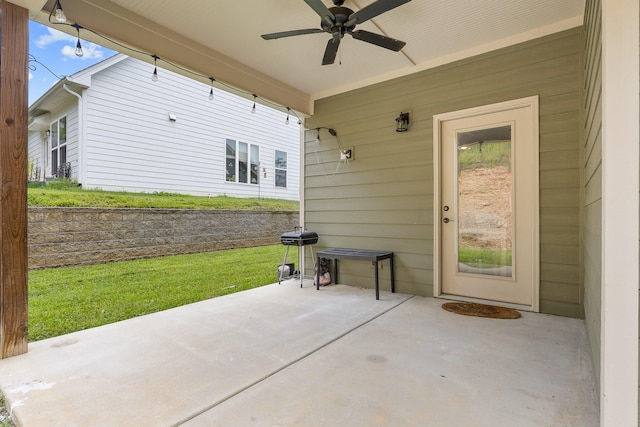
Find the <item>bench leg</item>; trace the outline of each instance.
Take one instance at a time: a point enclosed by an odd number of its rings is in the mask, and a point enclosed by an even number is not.
[[[394,259],[393,255],[389,258],[390,260],[390,265],[391,285],[391,289],[392,293],[395,293],[395,283],[394,264]]]
[[[378,261],[374,261],[376,262],[373,262],[374,266],[375,276],[375,286],[376,300],[379,300],[379,276],[378,265]]]

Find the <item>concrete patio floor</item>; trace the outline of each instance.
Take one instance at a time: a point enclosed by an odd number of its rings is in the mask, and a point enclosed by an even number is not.
[[[441,310],[442,300],[381,292],[381,300],[376,302],[373,290],[340,285],[326,287],[317,292],[308,281],[301,290],[298,281],[292,280],[30,344],[28,354],[0,361],[0,388],[11,406],[18,426],[264,426],[287,425],[310,426],[598,426],[598,416],[584,321],[527,312],[518,320],[498,320],[461,316]]]

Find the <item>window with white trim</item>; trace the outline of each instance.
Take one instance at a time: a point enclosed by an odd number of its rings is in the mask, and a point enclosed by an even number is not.
[[[285,188],[287,187],[287,153],[282,151],[276,150],[275,153],[275,186]]]
[[[231,182],[255,184],[259,184],[259,146],[231,139],[226,139],[226,181]]]
[[[51,124],[51,175],[55,176],[59,176],[59,169],[64,167],[67,161],[66,159],[67,139],[67,123],[66,116],[59,118],[56,122]]]

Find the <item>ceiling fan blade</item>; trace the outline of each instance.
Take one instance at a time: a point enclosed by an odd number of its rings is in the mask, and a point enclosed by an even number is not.
[[[369,43],[391,50],[396,51],[400,51],[406,44],[406,42],[395,39],[378,34],[362,30],[349,32],[355,39],[363,41]]]
[[[278,39],[279,38],[295,36],[309,34],[322,33],[326,32],[321,29],[302,29],[300,30],[294,30],[274,33],[264,34],[261,37],[266,40]]]
[[[328,16],[332,22],[335,21],[335,17],[332,13],[324,4],[321,0],[303,0],[323,19]]]
[[[404,4],[412,0],[379,0],[371,4],[352,14],[345,26],[350,26],[359,24],[375,17],[381,14]]]
[[[335,60],[340,43],[340,38],[331,38],[328,42],[326,48],[323,59],[322,65],[334,64]]]

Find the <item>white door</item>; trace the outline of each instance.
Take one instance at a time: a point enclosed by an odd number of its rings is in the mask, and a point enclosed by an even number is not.
[[[538,311],[539,268],[538,99],[534,97],[434,116],[435,152],[439,161],[435,209],[440,213],[435,216],[436,228],[436,278],[435,295],[458,299],[483,300],[480,302],[495,302]]]

